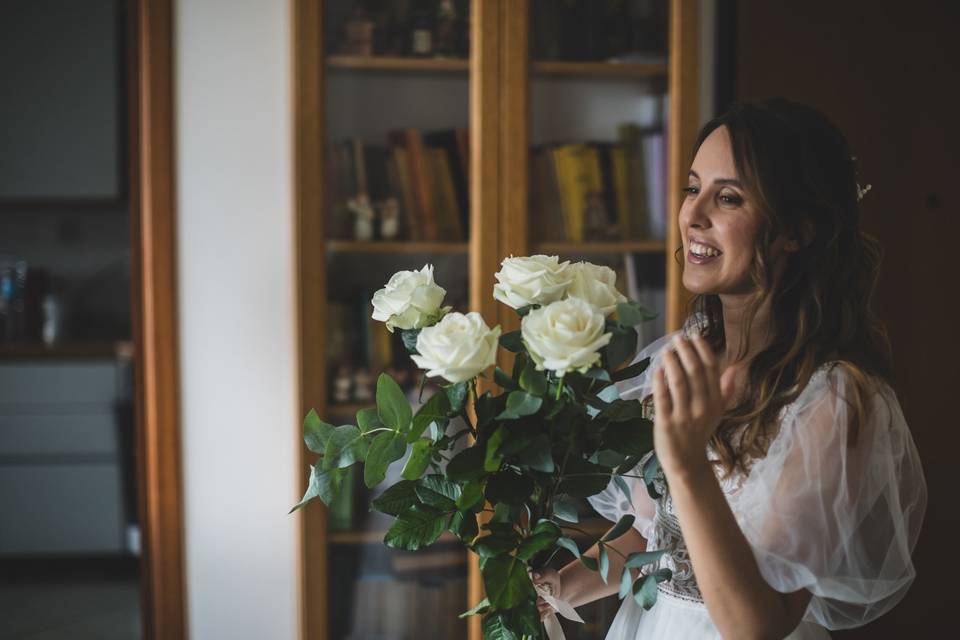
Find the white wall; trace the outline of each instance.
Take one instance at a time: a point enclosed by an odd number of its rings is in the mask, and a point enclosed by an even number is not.
[[[300,496],[297,475],[294,276],[293,249],[290,17],[289,2],[274,0],[180,0],[175,3],[175,77],[182,408],[182,447],[184,464],[186,561],[189,630],[191,639],[289,639],[298,635],[298,587],[297,518],[285,514]]]

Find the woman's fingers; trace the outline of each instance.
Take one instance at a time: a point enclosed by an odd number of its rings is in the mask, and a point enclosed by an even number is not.
[[[678,356],[674,350],[668,348],[663,357],[663,367],[665,371],[668,388],[674,412],[681,411],[685,412],[689,407],[689,383]]]
[[[653,387],[654,405],[655,415],[667,418],[672,412],[672,402],[667,387],[664,368],[659,367],[654,374]]]
[[[712,400],[716,401],[720,401],[720,386],[719,363],[717,358],[707,340],[701,336],[697,335],[690,343],[699,356],[703,369],[708,391]]]
[[[675,339],[677,355],[683,367],[689,384],[691,409],[695,413],[700,413],[707,409],[711,398],[710,382],[708,378],[708,373],[702,361],[700,354],[689,341],[683,338]]]

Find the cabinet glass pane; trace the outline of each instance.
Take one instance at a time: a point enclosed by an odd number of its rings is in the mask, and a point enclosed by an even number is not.
[[[667,233],[666,150],[668,4],[666,0],[586,1],[532,0],[530,6],[530,70],[529,239],[533,251],[610,266],[617,274],[618,288],[630,298],[641,302],[659,314],[656,320],[640,325],[639,343],[644,346],[665,332],[666,296]],[[568,639],[602,639],[620,605],[615,596],[581,608],[586,624],[563,623]],[[612,525],[598,518],[584,501],[579,531],[568,531],[585,548]],[[560,553],[553,561],[558,568],[573,559],[568,553]]]
[[[344,1],[324,2],[324,137],[326,174],[322,178],[327,273],[325,316],[328,382],[325,418],[340,424],[354,423],[357,410],[373,405],[377,376],[387,371],[400,383],[415,409],[419,406],[421,375],[410,359],[399,337],[371,318],[371,297],[398,270],[417,270],[432,263],[436,282],[447,290],[445,303],[460,311],[468,311],[468,242],[469,224],[468,161],[469,89],[468,66],[469,1]],[[445,534],[427,550],[411,552],[386,548],[382,538],[395,519],[370,509],[370,502],[398,479],[405,460],[391,465],[385,483],[367,490],[359,467],[344,482],[342,494],[329,510],[329,638],[466,638],[466,624],[456,616],[467,608],[467,552],[454,536]],[[428,383],[421,397],[425,400],[437,389]]]

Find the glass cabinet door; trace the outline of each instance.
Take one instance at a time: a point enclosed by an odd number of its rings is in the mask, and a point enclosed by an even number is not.
[[[643,347],[666,332],[667,294],[667,223],[668,0],[565,2],[557,0],[529,0],[527,26],[528,82],[526,240],[530,253],[559,255],[562,260],[585,261],[609,266],[616,272],[618,290],[659,314],[655,320],[639,325],[638,345]],[[579,609],[586,624],[563,623],[568,639],[603,639],[620,604],[616,595]],[[612,525],[598,517],[584,500],[579,522],[567,532],[585,550]],[[565,551],[552,560],[558,568],[574,559]]]
[[[418,270],[432,264],[435,281],[446,290],[445,304],[463,312],[469,311],[468,253],[470,229],[469,162],[469,1],[376,1],[333,0],[322,4],[323,85],[321,89],[323,162],[322,195],[325,278],[322,286],[325,357],[324,419],[335,424],[355,424],[356,411],[373,405],[377,378],[385,371],[401,384],[415,410],[437,389],[429,382],[421,393],[422,372],[415,368],[398,334],[371,318],[371,297],[399,270]],[[448,532],[427,550],[412,552],[387,548],[383,539],[394,518],[371,510],[371,501],[398,480],[405,459],[392,464],[383,483],[371,490],[364,485],[361,466],[352,467],[341,494],[326,513],[327,638],[440,639],[466,637],[466,623],[456,616],[467,608],[467,550]]]

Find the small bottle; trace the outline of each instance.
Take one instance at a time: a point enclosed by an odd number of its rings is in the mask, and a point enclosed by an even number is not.
[[[430,8],[430,3],[425,0],[419,0],[411,11],[410,18],[411,55],[417,57],[428,57],[432,55],[434,50],[433,39],[433,12]]]
[[[59,342],[61,333],[60,306],[59,298],[54,293],[49,293],[44,296],[42,303],[42,337],[43,343],[47,346],[51,346]]]

